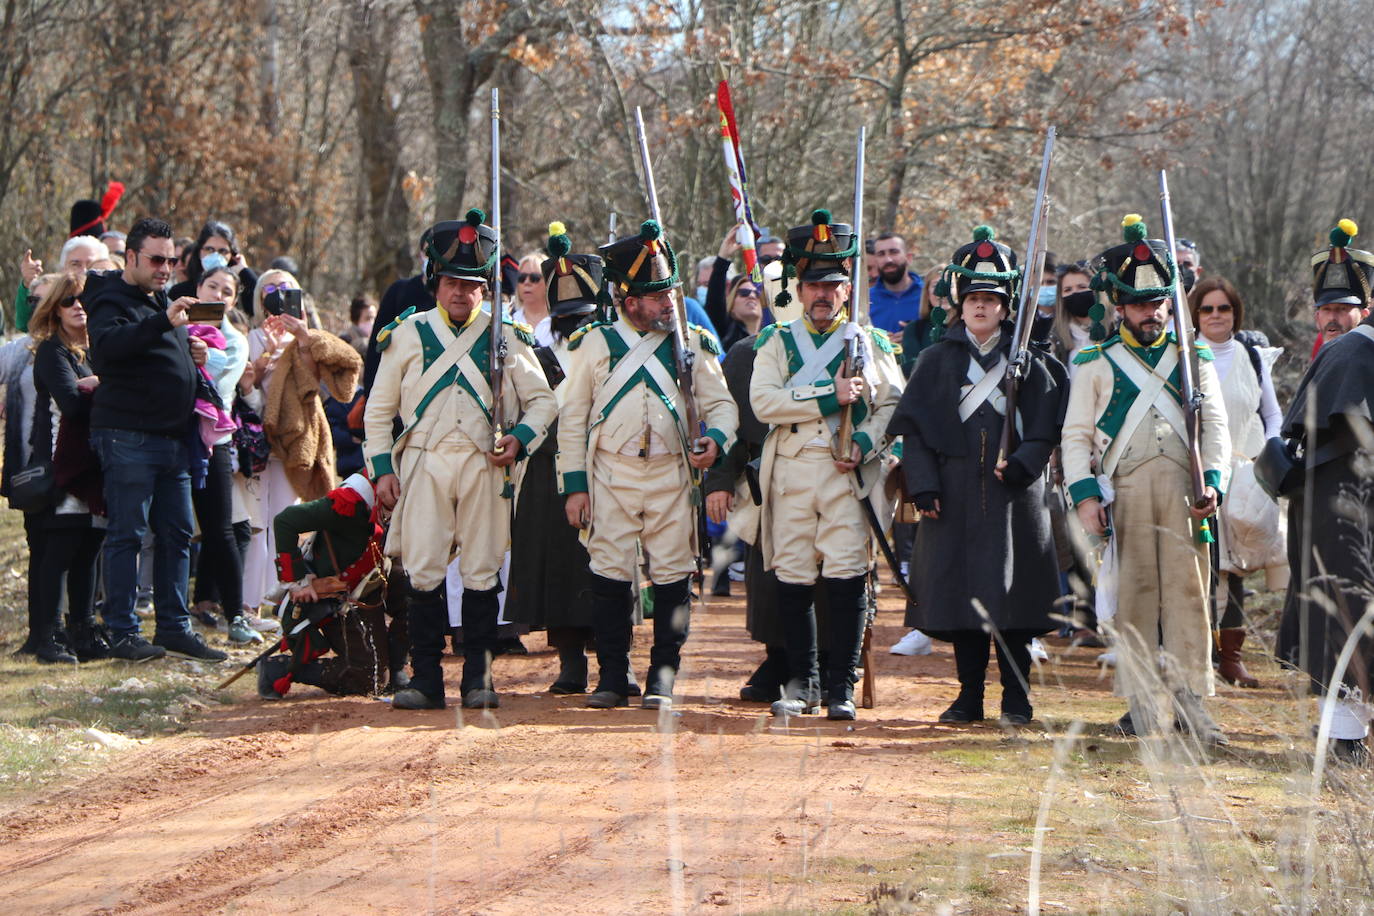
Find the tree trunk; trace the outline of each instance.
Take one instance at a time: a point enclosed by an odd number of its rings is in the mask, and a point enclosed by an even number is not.
[[[353,0],[351,8],[351,34],[348,60],[354,86],[361,169],[360,182],[366,204],[366,218],[370,227],[360,270],[363,288],[378,292],[411,270],[411,244],[408,237],[410,210],[401,182],[404,173],[400,158],[402,144],[398,122],[398,113],[387,93],[396,22],[371,0]]]

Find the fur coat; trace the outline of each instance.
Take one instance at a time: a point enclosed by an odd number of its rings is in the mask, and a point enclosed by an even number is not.
[[[335,484],[335,454],[330,427],[321,400],[321,384],[336,399],[348,404],[356,390],[363,360],[351,345],[331,333],[313,329],[309,333],[310,354],[314,360],[319,380],[310,371],[295,339],[288,343],[276,367],[266,394],[264,429],[274,455],[283,462],[287,476],[297,496],[304,500],[321,499]]]

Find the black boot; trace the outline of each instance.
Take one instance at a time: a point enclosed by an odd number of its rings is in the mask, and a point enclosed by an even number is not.
[[[787,679],[782,698],[774,702],[771,709],[773,715],[783,717],[815,713],[819,711],[820,697],[816,642],[816,620],[813,605],[814,586],[784,582],[778,579],[776,592],[777,612],[782,624],[785,643],[784,653],[787,664]]]
[[[595,690],[586,705],[593,708],[610,708],[627,705],[630,688],[630,661],[629,656],[632,634],[631,583],[608,578],[592,573],[592,594],[599,679]]]
[[[498,639],[499,593],[499,585],[487,590],[465,589],[463,595],[464,665],[461,686],[464,708],[494,708],[499,706],[499,698],[494,690],[491,675],[491,660],[496,652]]]
[[[1002,633],[1003,639],[995,642],[1002,691],[1000,724],[1015,726],[1028,725],[1033,717],[1033,711],[1027,692],[1031,667],[1029,647],[1019,633]],[[1004,650],[1003,641],[1007,644]]]
[[[398,690],[393,697],[393,709],[440,709],[445,707],[445,691],[441,661],[449,628],[445,591],[442,585],[437,588],[424,590],[408,587],[408,630],[410,642],[410,654],[413,673],[408,687]]]
[[[277,654],[261,659],[257,664],[257,691],[260,698],[271,700],[279,700],[284,698],[285,694],[276,689],[276,682],[289,673],[292,665],[292,657],[284,654]]]
[[[686,578],[665,585],[653,584],[655,615],[653,619],[654,641],[650,651],[650,665],[642,702],[644,708],[654,709],[671,707],[673,689],[681,658],[681,650],[688,636],[690,620],[690,578]]]
[[[827,665],[825,676],[828,711],[827,718],[834,720],[852,720],[856,718],[853,690],[861,657],[863,637],[867,621],[866,574],[846,579],[823,578],[821,582],[825,588],[829,611],[828,627],[829,637]]]
[[[747,702],[771,702],[780,697],[782,689],[789,677],[786,650],[781,646],[767,646],[765,658],[740,691],[740,699]]]
[[[69,627],[70,649],[80,662],[111,658],[111,647],[104,627],[93,618],[70,622]]]
[[[958,634],[953,641],[957,674],[960,684],[960,692],[953,704],[940,716],[938,721],[949,724],[966,724],[983,720],[984,685],[989,657],[989,635],[979,630]]]
[[[548,642],[558,650],[560,662],[559,673],[549,692],[556,695],[584,694],[587,688],[588,680],[588,667],[586,654],[584,648],[586,641],[586,629],[581,627],[550,627],[548,631]]]

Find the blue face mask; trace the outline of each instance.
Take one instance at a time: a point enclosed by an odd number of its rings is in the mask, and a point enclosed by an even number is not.
[[[208,272],[217,268],[228,267],[228,260],[222,254],[214,252],[209,255],[200,257],[203,271]]]
[[[1057,285],[1043,285],[1039,288],[1037,302],[1038,307],[1046,308],[1055,304],[1057,293]]]

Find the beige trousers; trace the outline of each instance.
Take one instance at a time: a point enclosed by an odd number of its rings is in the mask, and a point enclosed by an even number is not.
[[[504,556],[508,548],[510,502],[501,496],[505,473],[488,462],[485,454],[468,441],[443,443],[437,448],[406,448],[401,455],[399,476],[403,494],[388,536],[387,553],[401,558],[414,589],[431,590],[444,583],[448,566],[455,555],[460,555],[464,586],[478,591],[497,586]]]
[[[852,488],[849,477],[836,471],[829,448],[808,446],[794,458],[776,457],[769,480],[771,564],[781,582],[800,585],[814,584],[818,575],[828,578],[845,579],[865,574],[869,567],[870,535],[861,505]]]
[[[677,582],[696,571],[692,545],[694,517],[691,504],[690,482],[682,456],[671,454],[642,458],[598,450],[591,461],[591,492],[592,522],[587,541],[591,572],[610,579],[631,582],[639,580],[635,564],[635,540],[640,541],[649,560],[650,577],[656,585]]]
[[[1190,484],[1188,473],[1173,460],[1157,456],[1122,477],[1114,478],[1115,500],[1112,506],[1112,523],[1117,541],[1119,569],[1118,609],[1112,624],[1118,634],[1115,694],[1138,697],[1186,688],[1201,697],[1214,694],[1207,592],[1210,569],[1206,545],[1198,543],[1195,524],[1189,512]],[[1165,653],[1162,672],[1159,662],[1159,648]]]

